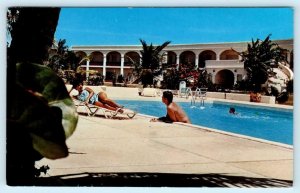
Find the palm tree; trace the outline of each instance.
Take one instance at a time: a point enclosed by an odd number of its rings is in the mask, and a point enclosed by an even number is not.
[[[285,59],[282,54],[284,50],[275,43],[270,40],[270,35],[268,35],[265,40],[262,41],[258,39],[254,42],[252,38],[252,43],[247,45],[247,50],[242,52],[238,52],[242,58],[242,62],[244,62],[244,67],[247,72],[247,80],[252,87],[253,91],[260,91],[261,87],[261,84],[263,84],[267,81],[269,76],[271,76],[273,72],[272,67]]]
[[[76,70],[79,64],[79,57],[77,57],[75,53],[72,51],[67,50],[64,56],[67,67],[67,68],[72,70]]]
[[[140,39],[141,45],[142,43],[143,50],[140,51],[142,56],[141,61],[142,59],[141,68],[142,66],[141,78],[143,86],[145,87],[148,85],[153,85],[153,78],[158,75],[161,74],[162,70],[161,68],[160,70],[160,66],[162,59],[163,54],[161,53],[164,48],[171,43],[170,41],[166,41],[161,45],[154,47],[151,42],[150,46],[149,44],[148,46],[145,40]]]
[[[94,55],[90,54],[84,57],[80,60],[79,65],[86,61],[90,62],[93,58],[93,56]],[[90,70],[87,68],[86,71],[86,81],[88,81],[89,75]]]
[[[57,50],[57,54],[62,55],[64,55],[67,50],[68,50],[68,46],[66,44],[66,40],[64,39],[60,39],[58,43]]]
[[[143,50],[140,51],[142,56],[142,67],[145,69],[149,69],[154,70],[158,68],[162,59],[162,55],[161,52],[165,47],[171,43],[170,41],[167,41],[162,44],[162,45],[155,47],[152,44],[148,45],[147,44],[144,40],[140,39],[141,44],[142,42]]]
[[[51,45],[57,48],[52,50],[55,50],[55,53],[51,56],[50,56],[47,63],[46,63],[48,67],[49,67],[54,71],[55,71],[57,74],[59,70],[63,68],[64,62],[64,55],[67,49],[67,46],[65,45],[66,41],[65,39],[61,40],[60,38],[56,46],[56,41],[53,41],[53,45]]]
[[[57,47],[55,53],[49,58],[48,63],[47,65],[53,70],[58,73],[59,70],[68,70],[73,69],[75,70],[78,64],[79,59],[73,51],[69,51],[68,48],[68,46],[66,46],[66,40],[64,39],[60,39],[57,44]]]
[[[80,64],[81,64],[86,61],[91,61],[93,59],[93,55],[90,54],[82,58],[81,59],[79,63]]]

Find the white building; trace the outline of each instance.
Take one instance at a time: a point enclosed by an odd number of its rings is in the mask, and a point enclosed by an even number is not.
[[[216,84],[228,85],[232,85],[242,78],[246,73],[243,62],[240,62],[240,57],[237,52],[245,51],[249,42],[235,42],[233,43],[218,43],[196,44],[186,44],[168,45],[163,51],[167,53],[167,59],[166,63],[171,64],[184,64],[189,63],[201,68],[207,69],[205,70],[212,75],[212,82]],[[86,56],[92,55],[92,59],[83,63],[81,66],[89,70],[96,70],[100,72],[109,80],[112,72],[126,76],[132,72],[131,62],[127,56],[137,62],[141,60],[140,50],[143,50],[141,45],[136,46],[130,45],[127,46],[115,45],[113,46],[72,46],[71,50],[73,50],[76,54],[82,58]],[[287,40],[274,40],[273,42],[277,43],[281,48],[287,49],[286,58],[289,64],[293,59],[291,52],[293,49],[293,39]]]

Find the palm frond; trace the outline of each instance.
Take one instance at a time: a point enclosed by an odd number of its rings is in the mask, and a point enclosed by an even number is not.
[[[93,59],[93,55],[89,55],[84,57],[80,60],[79,64],[80,64],[85,61],[91,61]]]
[[[167,41],[165,42],[161,45],[156,47],[155,52],[158,53],[160,52],[167,46],[171,43],[171,41]]]

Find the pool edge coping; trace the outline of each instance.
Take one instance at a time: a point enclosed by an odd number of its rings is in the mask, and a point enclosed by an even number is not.
[[[245,135],[233,133],[233,132],[224,131],[213,128],[191,124],[182,123],[178,122],[174,122],[174,124],[177,124],[186,126],[200,129],[212,132],[219,133],[224,135],[228,135],[236,137],[245,139],[259,142],[282,147],[285,148],[293,150],[294,149],[293,145],[286,144],[282,143],[259,138],[257,138]],[[248,105],[258,107],[280,108],[283,109],[288,110],[292,110],[293,115],[294,113],[294,106],[283,105],[277,104],[271,104],[257,103],[242,101],[229,100],[210,98],[206,98],[207,101],[214,103],[214,102],[225,103],[233,103],[248,106]],[[156,97],[147,97],[143,98],[114,98],[114,100],[129,100],[150,101],[161,101],[161,99]],[[138,114],[144,117],[152,118],[156,118],[158,117],[150,115],[139,113]],[[181,100],[175,102],[190,102],[189,99],[186,99],[175,97]]]
[[[257,138],[240,134],[224,131],[213,128],[191,124],[184,123],[178,122],[173,122],[173,124],[181,125],[185,126],[199,129],[204,130],[211,132],[219,133],[220,134],[227,135],[243,139],[254,141],[262,143],[265,143],[270,145],[279,146],[287,149],[294,150],[294,149],[293,145],[283,144],[285,143],[276,142],[268,140]],[[157,118],[157,117],[145,114],[139,113],[137,114],[140,115],[140,116],[148,118]]]

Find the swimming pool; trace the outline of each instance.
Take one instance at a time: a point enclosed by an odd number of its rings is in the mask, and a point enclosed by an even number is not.
[[[180,102],[178,103],[185,111],[193,124],[239,134],[287,144],[292,145],[293,143],[293,111],[289,109],[282,109],[249,105],[237,104],[233,104],[222,102],[217,102],[205,102],[203,110],[199,106],[192,108],[189,102]],[[166,107],[161,101],[142,101],[122,100],[118,100],[118,102],[128,108],[136,111],[140,113],[160,117],[166,115]],[[235,107],[237,115],[235,115],[228,113],[230,107]]]

